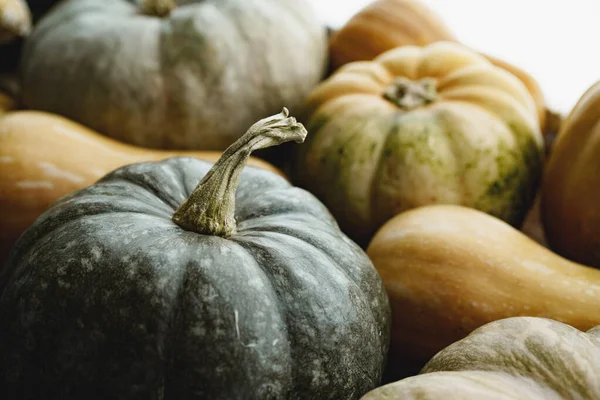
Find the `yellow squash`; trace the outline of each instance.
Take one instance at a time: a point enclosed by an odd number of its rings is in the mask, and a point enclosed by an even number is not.
[[[27,227],[55,201],[66,194],[90,185],[109,172],[119,167],[136,162],[156,161],[175,156],[188,156],[210,161],[216,161],[222,153],[214,151],[195,152],[191,151],[164,151],[147,149],[125,144],[103,136],[79,124],[57,115],[34,111],[14,111],[0,117],[0,268],[4,263],[7,255],[15,241]],[[261,167],[282,174],[279,170],[267,163],[252,157],[248,164]]]
[[[424,207],[403,213],[392,219],[379,230],[372,241],[367,252],[383,280],[391,303],[393,324],[391,349],[393,361],[415,363],[421,366],[436,353],[486,323],[504,318],[519,316],[545,317],[563,322],[583,331],[600,324],[600,270],[572,262],[557,255],[500,220],[474,209],[452,205],[437,205]]]

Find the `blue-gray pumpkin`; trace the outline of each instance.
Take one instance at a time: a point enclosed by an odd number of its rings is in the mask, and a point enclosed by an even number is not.
[[[4,399],[355,399],[379,385],[389,341],[390,308],[382,283],[366,254],[342,233],[326,208],[312,194],[290,185],[284,178],[269,171],[243,166],[253,150],[292,140],[303,141],[307,131],[285,112],[258,122],[213,165],[193,158],[172,158],[164,161],[129,165],[114,171],[94,185],[60,199],[28,229],[16,244],[2,279],[4,288],[0,302],[0,376]]]
[[[20,67],[23,103],[30,108],[61,114],[115,139],[145,147],[177,149],[224,150],[244,133],[247,127],[263,116],[276,113],[285,105],[293,111],[302,104],[304,98],[325,74],[327,61],[327,30],[306,0],[69,0],[57,4],[37,24],[26,42]]]

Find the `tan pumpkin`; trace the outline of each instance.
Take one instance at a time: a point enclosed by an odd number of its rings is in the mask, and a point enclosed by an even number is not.
[[[32,17],[27,2],[24,0],[0,0],[0,44],[8,43],[18,37],[26,36],[30,32],[32,24]]]
[[[540,177],[543,160],[543,140],[537,122],[534,102],[524,86],[517,78],[492,64],[482,56],[459,44],[447,42],[438,42],[425,47],[405,46],[383,53],[374,60],[347,64],[316,88],[307,100],[305,121],[310,133],[302,146],[296,146],[296,155],[291,172],[292,179],[319,197],[330,209],[346,233],[359,243],[368,243],[374,232],[387,220],[398,213],[422,205],[442,203],[462,204],[493,214],[519,227],[534,199]]]
[[[549,318],[563,322],[582,330],[588,330],[600,324],[600,270],[572,262],[557,255],[497,218],[470,208],[451,205],[434,205],[420,208],[400,214],[384,225],[374,237],[367,251],[383,280],[391,303],[393,316],[391,352],[398,363],[407,362],[422,365],[436,353],[452,343],[463,338],[475,329],[489,322],[515,316],[532,316]]]
[[[563,124],[555,143],[544,174],[541,209],[542,221],[550,247],[558,253],[572,260],[600,268],[600,81],[586,91]]]
[[[474,331],[467,337],[451,345],[440,352],[425,366],[420,375],[389,384],[374,390],[365,395],[361,400],[556,400],[573,399],[600,400],[600,325],[584,333],[560,322],[544,318],[514,317],[490,323]]]
[[[355,15],[338,31],[333,35],[330,41],[330,54],[332,66],[336,69],[350,62],[370,60],[382,53],[399,46],[412,45],[423,46],[439,41],[449,41],[460,42],[457,38],[434,11],[420,0],[378,0],[371,3]],[[519,78],[529,90],[536,104],[541,128],[545,132],[546,108],[545,99],[541,88],[535,79],[521,69],[502,60],[486,55],[493,64],[510,72]]]
[[[15,111],[0,117],[0,266],[2,266],[13,244],[25,229],[34,221],[55,201],[66,194],[90,185],[110,171],[128,164],[145,161],[156,161],[175,156],[188,156],[210,161],[216,161],[222,153],[214,151],[197,152],[181,151],[163,151],[141,148],[125,144],[103,136],[79,124],[57,115],[35,111]],[[259,159],[251,158],[249,164],[267,169],[283,175],[278,169]]]

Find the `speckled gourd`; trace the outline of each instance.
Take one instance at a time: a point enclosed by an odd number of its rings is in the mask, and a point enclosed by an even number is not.
[[[465,338],[440,351],[425,367],[419,375],[386,385],[365,395],[362,400],[561,400],[568,399],[600,400],[600,326],[583,333],[568,325],[550,319],[526,317],[515,317],[492,322],[478,329]]]
[[[313,90],[307,101],[305,119],[310,133],[304,146],[298,146],[291,173],[294,183],[304,187],[319,197],[330,209],[346,233],[361,244],[366,243],[383,223],[396,214],[423,205],[443,203],[459,204],[479,209],[517,226],[521,224],[534,198],[540,178],[544,155],[542,137],[537,121],[535,104],[524,85],[512,75],[493,65],[482,56],[458,44],[446,42],[438,42],[425,47],[403,46],[386,52],[373,60],[347,64]]]
[[[294,111],[325,73],[327,58],[326,30],[306,0],[145,0],[138,2],[123,0],[70,0],[58,4],[36,25],[25,46],[21,67],[23,102],[27,107],[63,115],[110,137],[136,145],[158,148],[208,150],[223,150],[243,134],[248,126],[260,118],[278,112],[284,105]]]
[[[94,185],[61,199],[37,220],[19,240],[2,280],[6,284],[0,300],[0,380],[5,399],[223,399],[355,399],[379,385],[389,340],[389,304],[380,279],[366,254],[343,234],[325,207],[312,194],[292,186],[282,177],[267,170],[243,166],[252,151],[291,140],[303,141],[307,131],[285,113],[256,122],[214,165],[193,158],[172,158],[165,161],[129,165],[112,172]]]

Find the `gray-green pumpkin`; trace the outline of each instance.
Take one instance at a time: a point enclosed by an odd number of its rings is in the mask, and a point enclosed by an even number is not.
[[[306,0],[145,0],[140,2],[123,0],[70,0],[57,5],[36,25],[25,46],[21,67],[23,102],[27,107],[61,114],[116,139],[146,147],[209,150],[223,150],[243,134],[248,126],[265,115],[276,113],[285,105],[293,111],[324,75],[327,60],[326,31]]]
[[[227,150],[215,165],[190,158],[174,158],[161,162],[134,164],[114,171],[94,185],[59,200],[29,228],[16,245],[2,280],[4,288],[0,302],[0,381],[3,399],[215,399],[356,399],[379,384],[388,346],[390,317],[389,303],[380,279],[365,253],[342,233],[325,207],[308,192],[290,185],[282,176],[250,166],[242,170],[251,151],[290,140],[303,141],[307,131],[284,113],[259,122]]]
[[[585,333],[563,323],[545,318],[525,317],[515,317],[492,322],[474,331],[467,337],[451,345],[437,354],[424,368],[420,375],[389,384],[375,390],[364,396],[362,400],[574,400],[600,400],[600,326]]]

